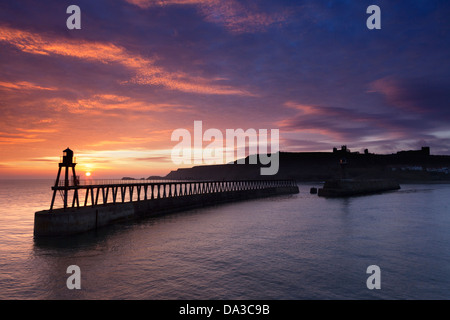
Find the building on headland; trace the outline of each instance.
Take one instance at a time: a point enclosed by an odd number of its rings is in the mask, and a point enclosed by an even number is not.
[[[446,168],[450,168],[450,155],[431,155],[430,148],[426,146],[418,150],[399,151],[388,154],[377,154],[366,149],[362,152],[353,152],[345,144],[338,148],[334,148],[328,152],[279,152],[279,170],[276,175],[266,178],[279,179],[295,179],[299,181],[323,181],[335,178],[342,178],[344,174],[348,178],[368,179],[381,178],[395,179],[399,181],[429,181],[450,180],[450,174],[446,174]],[[219,180],[236,179],[260,179],[259,170],[260,165],[251,165],[247,160],[246,164],[202,165],[187,168],[183,168],[170,172],[164,179],[215,179]],[[341,159],[346,164],[343,172]]]
[[[346,145],[342,145],[341,148],[342,149],[339,149],[336,147],[333,148],[333,154],[339,154],[343,155],[350,154],[359,154],[361,153],[357,151],[355,152],[351,152],[351,151]],[[366,155],[370,154],[368,148],[364,149],[364,154]]]
[[[426,146],[427,147],[422,147],[421,150],[415,150],[401,151],[397,152],[397,155],[406,155],[404,156],[413,155],[430,156],[430,147]]]
[[[430,147],[428,146],[424,146],[419,150],[413,150],[399,151],[395,154],[400,155],[409,156],[409,155],[413,156],[415,155],[430,156]],[[333,154],[344,154],[342,155],[349,154],[360,154],[360,152],[351,152],[350,150],[346,145],[342,145],[340,149],[336,147],[333,148]],[[367,155],[371,154],[367,148],[365,149],[364,150],[364,154]]]
[[[336,154],[344,154],[344,155],[348,153],[351,153],[350,149],[348,149],[346,145],[342,145],[341,147],[342,148],[338,150],[335,146],[333,149],[333,153]]]

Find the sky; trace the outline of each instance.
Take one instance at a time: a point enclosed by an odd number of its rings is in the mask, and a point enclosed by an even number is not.
[[[194,133],[194,121],[201,121],[203,130],[213,128],[225,133],[227,129],[279,130],[279,150],[288,152],[327,151],[345,144],[352,151],[368,150],[375,153],[390,153],[430,146],[432,154],[450,154],[450,2],[446,0],[398,1],[365,1],[205,0],[29,1],[19,0],[0,2],[0,178],[55,178],[62,151],[69,147],[75,152],[78,175],[92,174],[91,178],[147,177],[151,175],[165,175],[173,170],[194,165],[174,163],[170,154],[179,141],[172,141],[172,133],[180,127]],[[367,29],[366,22],[371,14],[365,13],[370,4],[380,7],[381,29]],[[80,29],[69,29],[66,23],[72,14],[65,11],[73,3],[80,8]],[[203,140],[203,149],[209,142]]]

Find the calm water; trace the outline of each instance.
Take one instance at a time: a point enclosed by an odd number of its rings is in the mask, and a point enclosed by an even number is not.
[[[300,194],[229,204],[117,225],[71,238],[36,241],[32,238],[34,211],[48,208],[51,198],[50,181],[40,180],[20,181],[0,181],[0,299],[450,299],[450,185],[402,185],[402,190],[396,192],[345,199],[324,199],[309,193],[310,184],[300,185]],[[67,266],[76,264],[81,268],[81,290],[70,290],[66,288]],[[374,264],[381,268],[381,290],[370,290],[366,287],[367,267]]]

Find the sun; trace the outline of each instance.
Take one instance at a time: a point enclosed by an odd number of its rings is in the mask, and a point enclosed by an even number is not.
[[[91,172],[87,172],[84,174],[88,177],[91,176]]]

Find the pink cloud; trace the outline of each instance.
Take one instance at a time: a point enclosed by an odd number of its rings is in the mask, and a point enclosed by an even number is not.
[[[392,77],[386,77],[379,79],[372,82],[369,87],[370,88],[368,92],[377,92],[382,94],[390,105],[410,112],[417,113],[425,113],[427,109],[420,106],[411,91],[402,84],[402,82]]]
[[[53,91],[58,89],[54,87],[43,87],[36,84],[25,81],[15,82],[8,82],[0,81],[0,85],[3,89],[12,90],[44,90]]]
[[[254,95],[245,90],[222,85],[215,84],[213,80],[199,77],[194,77],[182,72],[173,73],[166,70],[156,64],[157,62],[153,59],[133,53],[122,47],[111,43],[107,43],[49,37],[35,33],[30,32],[3,26],[0,29],[0,40],[16,47],[24,52],[39,55],[56,55],[76,58],[78,59],[106,64],[118,64],[132,70],[136,75],[131,79],[122,81],[123,84],[130,83],[145,85],[159,85],[167,89],[193,93],[219,95],[232,95],[250,96]],[[9,84],[9,88],[22,88],[26,87],[23,82],[21,87],[16,84]],[[41,87],[41,89],[50,89]]]
[[[132,97],[110,94],[97,94],[90,97],[81,99],[52,98],[45,100],[45,104],[58,111],[62,111],[65,110],[71,113],[82,114],[87,114],[91,116],[99,115],[104,115],[104,111],[108,110],[113,111],[120,111],[124,113],[132,113],[138,111],[151,111],[155,112],[174,111],[186,111],[190,109],[189,106],[166,103],[150,103],[146,101],[130,98]],[[121,113],[116,115],[124,116]],[[108,115],[115,115],[113,113]]]
[[[193,5],[197,7],[199,11],[204,17],[206,21],[225,26],[229,31],[236,33],[240,33],[264,31],[269,26],[282,23],[286,20],[289,14],[286,11],[282,12],[274,12],[268,13],[260,11],[257,6],[248,3],[244,5],[235,0],[148,0],[125,0],[128,2],[144,9],[154,6],[187,5]]]
[[[45,141],[45,139],[39,138],[36,134],[24,133],[16,133],[0,132],[0,145],[7,144],[28,143],[32,143],[41,142]]]
[[[346,143],[346,141],[364,141],[386,139],[397,139],[407,137],[407,130],[397,121],[389,121],[388,115],[382,114],[374,114],[338,107],[321,106],[307,105],[290,101],[285,104],[288,109],[297,111],[294,115],[277,123],[278,126],[285,132],[312,134],[317,134],[329,141],[341,141],[341,143]]]
[[[201,9],[202,12],[205,16],[207,21],[208,21],[224,25],[228,29],[236,33],[241,33],[259,31],[263,31],[268,27],[275,24],[284,22],[287,17],[287,12],[281,12],[267,13],[259,11],[256,7],[249,8],[234,0],[220,1],[222,0],[217,0],[215,1],[206,1],[202,4]]]

